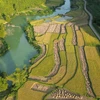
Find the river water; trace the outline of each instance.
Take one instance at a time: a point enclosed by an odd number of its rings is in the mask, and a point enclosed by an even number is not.
[[[10,49],[4,56],[0,57],[0,70],[7,73],[8,74],[10,74],[14,72],[16,68],[21,68],[21,70],[24,66],[25,65],[29,65],[29,59],[36,55],[37,55],[38,52],[37,51],[34,47],[29,44],[25,36],[25,34],[23,30],[23,27],[27,26],[27,19],[35,19],[35,20],[44,18],[53,17],[59,14],[65,14],[65,13],[70,11],[70,0],[65,0],[65,4],[58,8],[53,12],[53,14],[45,16],[20,16],[20,15],[12,19],[10,23],[16,26],[14,27],[13,27],[9,25],[8,24],[6,29],[7,31],[7,37],[6,35],[5,39],[8,44],[10,48]],[[70,19],[70,17],[65,17],[68,19]]]

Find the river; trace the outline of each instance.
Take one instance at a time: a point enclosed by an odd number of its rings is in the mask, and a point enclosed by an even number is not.
[[[29,44],[25,36],[25,34],[23,30],[23,27],[27,26],[27,19],[36,20],[44,18],[53,17],[59,15],[57,14],[62,14],[64,15],[65,13],[70,11],[70,0],[65,0],[64,6],[63,4],[62,6],[58,8],[60,9],[56,8],[56,10],[52,13],[54,14],[44,16],[40,17],[42,16],[20,16],[22,15],[16,16],[16,17],[12,19],[10,23],[16,27],[13,27],[9,25],[8,24],[6,29],[7,31],[7,37],[6,35],[5,39],[8,44],[10,48],[10,49],[4,56],[0,57],[0,70],[7,73],[8,75],[14,72],[16,68],[20,68],[22,69],[25,65],[29,65],[29,59],[36,55],[37,55],[38,52],[37,51],[34,47]],[[65,19],[70,19],[70,17],[66,17]]]

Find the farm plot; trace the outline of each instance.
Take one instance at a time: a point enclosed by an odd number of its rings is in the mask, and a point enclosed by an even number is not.
[[[36,82],[33,81],[27,81],[18,91],[18,100],[34,100],[32,99],[37,100],[42,100],[43,96],[47,93],[36,91],[31,90],[31,86]]]
[[[83,27],[80,28],[80,29],[83,35],[86,47],[87,46],[88,46],[91,45],[89,46],[95,45],[93,46],[100,45],[100,42],[99,41],[94,34],[91,29],[87,26]]]
[[[100,97],[100,89],[99,85],[100,81],[100,76],[99,78],[100,74],[100,56],[99,56],[96,48],[98,47],[91,47],[87,46],[86,45],[85,50],[87,61],[89,68],[89,76],[91,80],[93,89],[95,94],[96,94],[97,97]]]
[[[76,59],[75,55],[74,48],[73,46],[67,46],[66,51],[66,74],[64,78],[56,85],[61,86],[63,86],[65,83],[66,85],[66,83],[73,75],[75,71],[76,67]],[[63,61],[63,58],[62,59]]]
[[[83,75],[82,76],[81,66],[78,53],[78,49],[76,46],[76,53],[73,55],[77,56],[77,58],[75,57],[73,61],[74,63],[73,62],[73,68],[72,65],[70,67],[71,70],[69,72],[68,70],[69,75],[72,74],[70,77],[70,79],[66,81],[64,87],[69,90],[73,92],[78,93],[82,95],[85,95],[86,94],[85,81]],[[70,60],[70,64],[72,64],[71,62],[72,60],[71,54],[69,57],[71,57]],[[72,70],[74,71],[72,72],[71,69]],[[75,62],[76,60],[76,64]],[[67,54],[68,56],[68,53]],[[74,70],[73,69],[74,67]]]
[[[52,33],[46,33],[44,37],[43,43],[46,44],[48,44],[50,40]]]
[[[72,28],[70,26],[66,26],[67,33],[66,40],[66,45],[72,45],[72,41],[73,33]]]
[[[76,45],[80,46],[84,46],[84,41],[83,36],[80,30],[78,30],[77,32],[76,30],[77,38],[77,42],[78,44]]]
[[[37,76],[45,76],[50,72],[54,65],[54,52],[53,45],[54,47],[53,43],[54,41],[58,36],[58,34],[52,34],[50,41],[50,43],[48,45],[48,49],[45,59],[43,59],[43,61],[38,64],[32,71],[30,75]]]

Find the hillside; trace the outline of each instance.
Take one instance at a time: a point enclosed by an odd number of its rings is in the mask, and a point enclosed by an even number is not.
[[[100,33],[100,0],[87,0],[88,4],[87,5],[88,10],[91,12],[94,18],[93,23],[94,27],[96,28],[99,33]]]

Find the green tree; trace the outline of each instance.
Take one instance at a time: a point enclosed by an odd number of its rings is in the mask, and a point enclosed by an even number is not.
[[[29,43],[33,43],[33,42],[35,39],[34,33],[33,26],[29,24],[26,28],[25,32],[26,30],[26,36],[29,42]]]
[[[0,92],[2,92],[8,89],[8,87],[7,80],[1,77],[0,78]]]
[[[27,69],[28,68],[24,68],[22,71],[20,68],[16,68],[16,71],[12,74],[11,74],[10,78],[13,82],[13,86],[12,91],[15,91],[19,89],[22,84],[26,81],[28,75],[27,72],[28,74]]]

